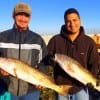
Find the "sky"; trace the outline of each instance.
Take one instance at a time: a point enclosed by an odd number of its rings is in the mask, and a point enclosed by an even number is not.
[[[39,34],[58,34],[60,31],[61,26],[64,24],[64,12],[69,8],[75,8],[79,11],[82,22],[82,26],[84,26],[87,35],[88,32],[90,34],[94,32],[100,32],[100,0],[5,0],[7,1],[3,0],[0,3],[0,32],[11,28],[13,27],[14,21],[12,15],[13,9],[16,4],[16,3],[20,2],[24,2],[29,4],[31,6],[32,12],[31,19],[29,24],[29,28],[33,31]]]

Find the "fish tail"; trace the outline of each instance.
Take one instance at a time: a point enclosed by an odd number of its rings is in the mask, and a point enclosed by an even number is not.
[[[72,86],[68,85],[58,85],[58,89],[57,92],[62,95],[64,96],[68,96],[67,95],[69,91]]]

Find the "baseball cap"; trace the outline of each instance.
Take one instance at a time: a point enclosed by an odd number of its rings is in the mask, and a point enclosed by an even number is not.
[[[31,15],[31,8],[28,4],[24,3],[17,3],[14,8],[14,14],[17,14],[22,12],[27,14],[30,15]]]

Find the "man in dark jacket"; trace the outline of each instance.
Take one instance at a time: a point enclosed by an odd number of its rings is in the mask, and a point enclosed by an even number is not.
[[[76,60],[87,69],[93,73],[94,75],[98,75],[100,71],[100,61],[99,54],[98,54],[95,42],[89,37],[85,35],[84,29],[81,25],[81,21],[80,16],[77,10],[73,8],[71,8],[67,10],[64,15],[65,24],[61,27],[61,32],[52,38],[49,42],[47,47],[48,51],[48,55],[51,56],[52,56],[56,53],[64,54],[75,59]],[[60,95],[57,96],[58,99],[56,100],[89,100],[88,90],[87,86],[84,86],[83,84],[76,80],[71,77],[67,74],[60,68],[58,64],[54,64],[54,77],[57,84],[68,84],[73,86],[72,90],[71,88],[68,95],[66,96],[68,97],[64,97]]]
[[[44,58],[45,57],[47,52],[46,47],[46,46],[43,39],[42,40],[41,36],[30,30],[29,30],[28,26],[31,16],[31,9],[29,5],[25,3],[17,3],[15,7],[13,13],[14,24],[13,28],[5,31],[0,34],[0,56],[7,57],[16,58],[27,63],[32,66],[41,69],[43,69],[43,63],[41,63],[41,68],[37,65],[40,65],[40,63]],[[39,96],[40,92],[38,88],[43,88],[40,86],[34,86],[24,81],[18,79],[10,75],[2,70],[0,70],[0,77],[6,84],[8,90],[11,94],[11,100],[20,100],[18,99],[25,100],[39,100]]]

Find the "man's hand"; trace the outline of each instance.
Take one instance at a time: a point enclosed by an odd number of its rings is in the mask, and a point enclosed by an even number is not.
[[[97,78],[96,86],[100,86],[100,75],[98,75]]]
[[[0,74],[4,76],[8,76],[9,74],[9,73],[1,69],[0,70]]]
[[[40,85],[35,85],[36,88],[41,90],[45,88],[46,87],[44,87]]]
[[[94,91],[95,90],[93,85],[91,84],[93,83],[88,83],[87,86],[88,87],[90,91]]]

